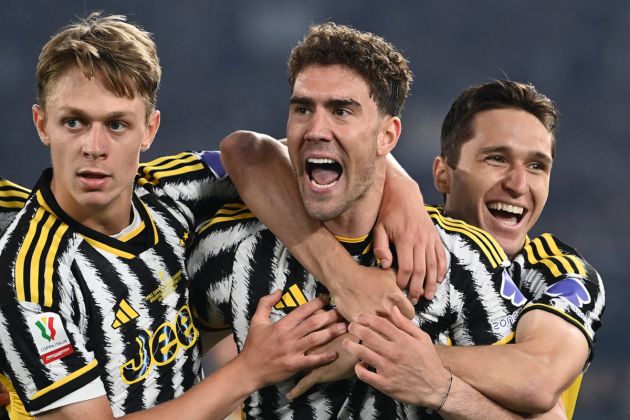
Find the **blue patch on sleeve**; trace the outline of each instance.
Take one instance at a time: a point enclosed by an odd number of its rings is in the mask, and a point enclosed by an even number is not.
[[[577,279],[571,278],[565,278],[548,288],[545,293],[550,296],[557,297],[561,297],[567,300],[579,308],[580,307],[591,302],[591,297],[582,282]]]
[[[201,153],[201,159],[207,164],[210,169],[215,175],[218,178],[222,178],[227,175],[227,173],[221,161],[220,156],[220,151],[205,151]]]

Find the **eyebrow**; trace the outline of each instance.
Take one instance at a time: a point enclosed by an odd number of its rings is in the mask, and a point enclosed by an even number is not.
[[[348,98],[335,98],[324,101],[324,105],[326,108],[333,109],[343,107],[350,107],[361,108],[361,104],[355,100]],[[309,106],[314,106],[316,101],[309,97],[292,97],[290,100],[290,104]]]
[[[489,147],[484,147],[479,150],[479,154],[485,154],[495,152],[504,153],[508,153],[512,150],[510,147],[502,146],[487,146]],[[537,160],[540,160],[550,165],[553,163],[553,158],[550,156],[542,152],[537,151],[529,154],[529,155],[533,155]]]
[[[90,119],[91,117],[89,114],[78,108],[70,107],[63,107],[59,110],[64,114],[68,114],[84,119]],[[132,113],[124,111],[115,111],[105,115],[103,119],[105,121],[113,120],[127,117]]]

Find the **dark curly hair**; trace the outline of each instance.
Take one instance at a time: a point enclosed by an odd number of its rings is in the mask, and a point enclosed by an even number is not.
[[[382,113],[394,116],[400,116],[413,76],[406,59],[393,45],[380,37],[368,32],[362,32],[351,27],[328,22],[317,25],[312,25],[304,38],[292,51],[288,61],[288,76],[291,89],[293,89],[297,75],[307,66],[313,64],[328,65],[339,64],[347,66],[360,74],[368,84],[371,96]]]

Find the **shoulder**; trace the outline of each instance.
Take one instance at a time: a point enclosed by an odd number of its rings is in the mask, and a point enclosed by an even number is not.
[[[226,176],[226,172],[221,162],[219,152],[205,151],[207,152],[183,152],[178,154],[165,156],[155,159],[149,162],[140,164],[136,182],[141,186],[148,185],[157,185],[167,181],[180,181],[193,180],[203,177],[222,178]]]
[[[0,256],[0,271],[13,281],[5,282],[5,286],[13,288],[18,301],[23,301],[50,307],[52,304],[54,279],[60,278],[59,267],[66,256],[71,256],[68,250],[73,233],[67,224],[62,221],[48,206],[38,190],[34,196],[16,216],[14,222],[4,234],[0,242],[1,251]]]
[[[563,242],[553,235],[549,233],[545,233],[528,241],[521,252],[517,257],[523,260],[525,267],[529,267],[543,271],[554,277],[560,277],[568,275],[579,276],[585,278],[591,278],[597,275],[596,271],[576,249]]]
[[[443,211],[440,207],[430,206],[425,207],[438,231],[438,232],[447,251],[453,254],[460,260],[468,261],[480,258],[493,269],[508,264],[508,259],[505,253],[501,247],[491,235],[482,229],[471,225],[463,221],[445,216]]]

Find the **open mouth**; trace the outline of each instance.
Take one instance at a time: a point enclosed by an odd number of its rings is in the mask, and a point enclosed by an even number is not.
[[[328,158],[308,158],[305,165],[306,172],[308,175],[312,186],[318,189],[325,189],[333,187],[337,182],[343,172],[343,168],[340,164],[333,160]]]
[[[488,211],[496,218],[513,225],[517,225],[523,218],[527,211],[526,209],[520,206],[499,202],[491,202],[487,204]]]

